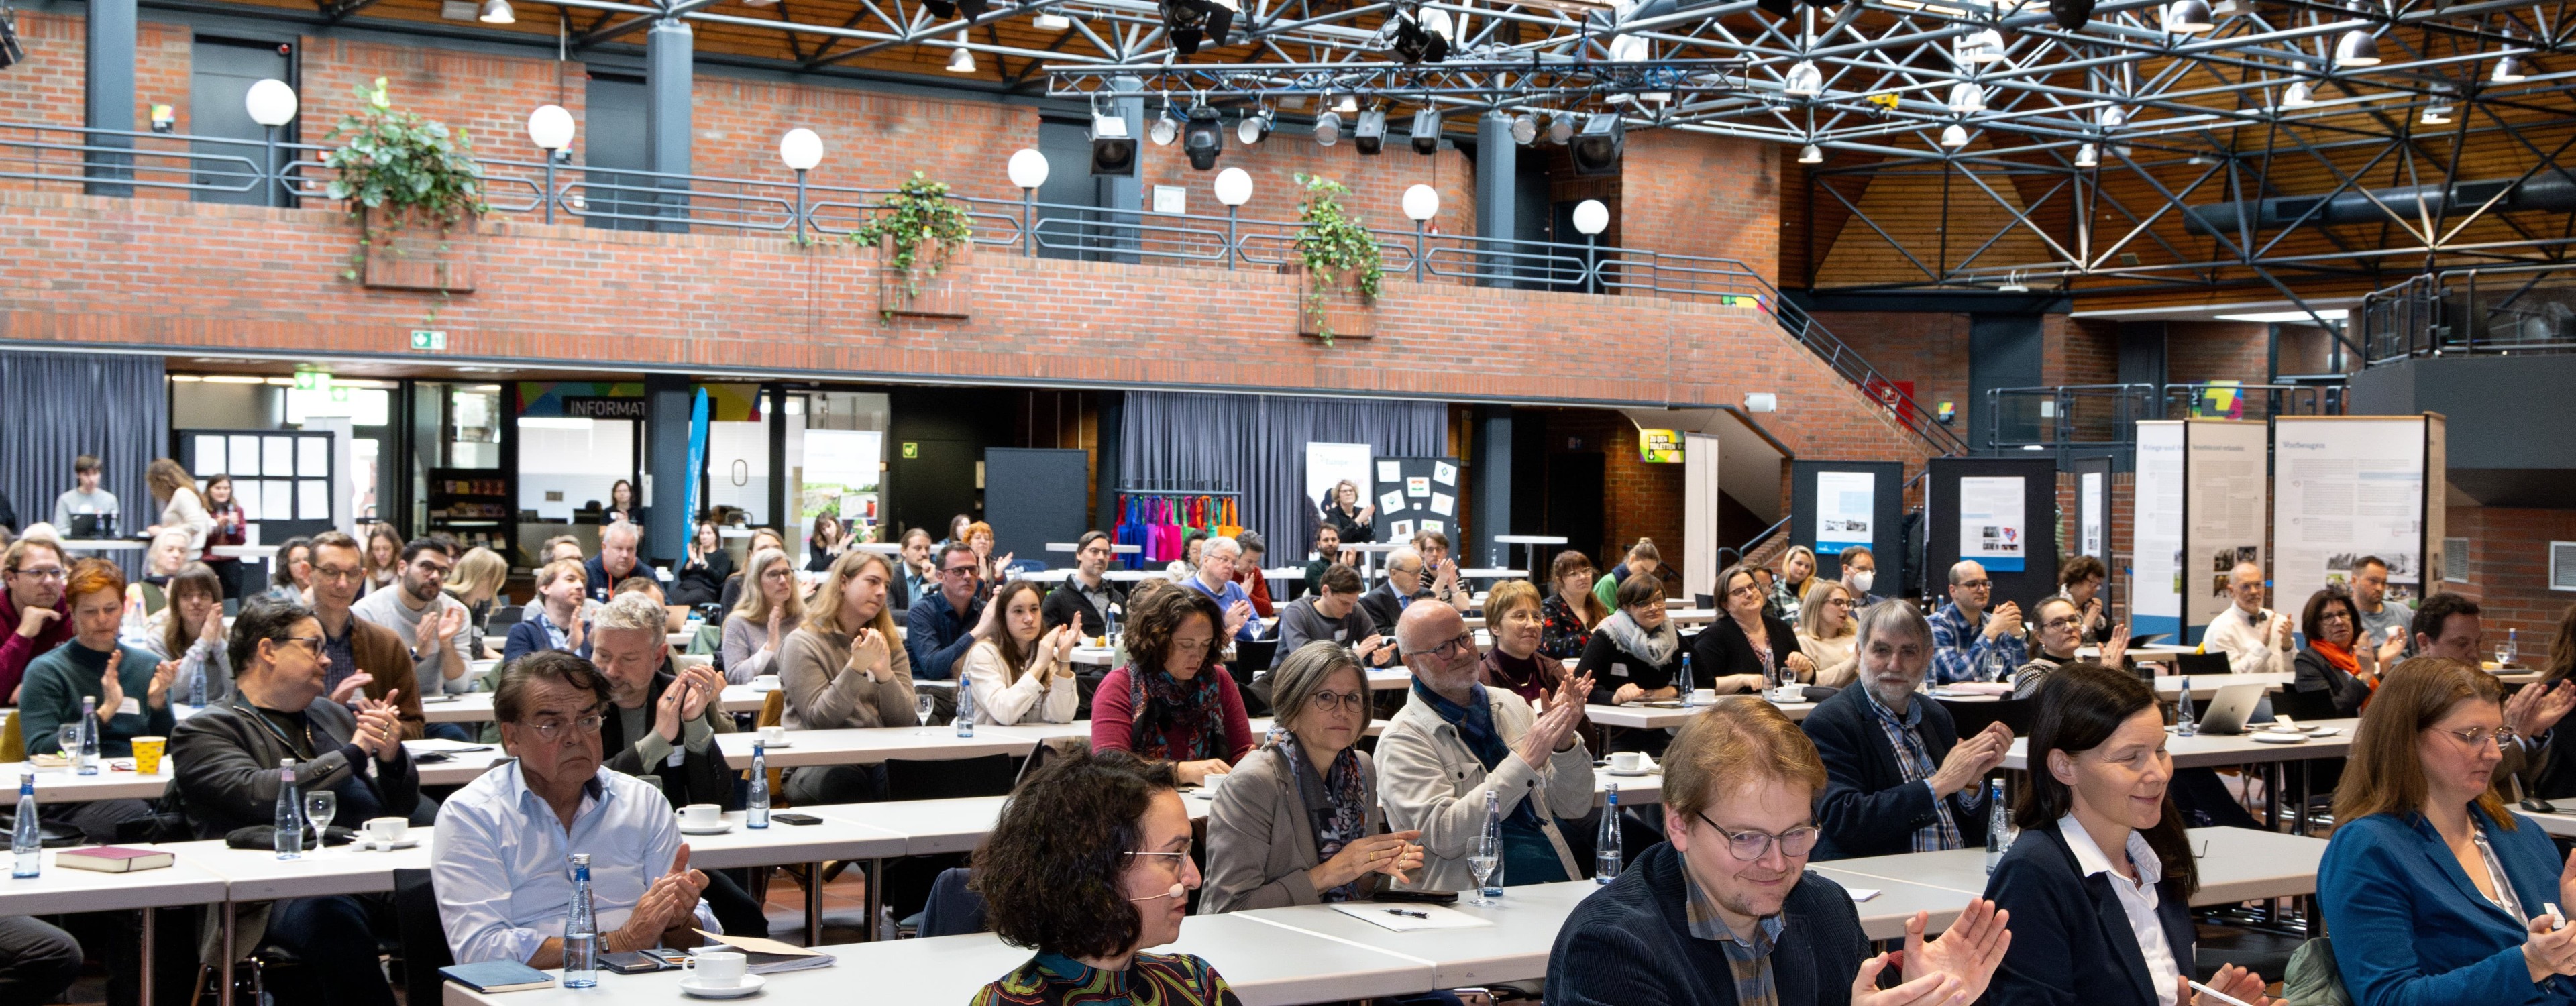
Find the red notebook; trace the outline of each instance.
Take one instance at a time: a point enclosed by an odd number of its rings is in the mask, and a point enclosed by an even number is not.
[[[115,873],[170,867],[175,861],[174,854],[165,850],[102,846],[67,850],[57,853],[55,859],[56,865],[63,867]]]

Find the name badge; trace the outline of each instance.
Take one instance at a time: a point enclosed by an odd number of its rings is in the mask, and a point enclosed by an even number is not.
[[[1623,663],[1617,663],[1612,666],[1610,674],[1614,677],[1629,677],[1630,673],[1628,667]]]
[[[1333,632],[1333,641],[1337,643],[1345,642],[1347,635],[1347,629],[1340,629]]]
[[[116,715],[142,715],[144,711],[142,699],[131,695],[124,697]]]

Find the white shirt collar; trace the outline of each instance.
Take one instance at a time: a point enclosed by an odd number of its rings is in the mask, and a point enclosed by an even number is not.
[[[2084,876],[2108,872],[2116,879],[2126,882],[2089,833],[2071,811],[2058,820],[2059,829]],[[2161,860],[2140,832],[2131,830],[2125,845],[2125,850],[2138,877],[2135,886],[2151,889],[2161,881]]]

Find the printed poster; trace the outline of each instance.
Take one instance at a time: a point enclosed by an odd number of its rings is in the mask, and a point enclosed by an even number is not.
[[[1964,477],[1959,480],[1959,552],[1962,560],[1979,562],[1989,572],[2020,572],[2025,565],[2024,476],[1997,477]]]
[[[2107,476],[2101,472],[2085,472],[2080,475],[2079,500],[2079,554],[2107,559],[2108,555],[2105,531],[2107,511],[2106,487]]]
[[[1422,476],[1414,476],[1405,478],[1405,495],[1409,497],[1424,498],[1431,495],[1430,479]]]
[[[1848,546],[1869,546],[1874,540],[1875,472],[1835,472],[1816,473],[1817,529],[1815,551],[1820,555],[1838,555]]]
[[[1432,479],[1439,484],[1452,487],[1456,485],[1457,467],[1445,461],[1439,461],[1434,464]]]
[[[1305,497],[1315,509],[1304,517],[1309,522],[1322,511],[1331,491],[1343,482],[1349,482],[1355,489],[1354,510],[1367,505],[1372,482],[1369,476],[1372,453],[1370,444],[1360,443],[1310,442],[1306,444]]]
[[[2349,584],[2352,567],[2363,556],[2377,556],[2389,566],[2387,602],[2411,605],[2423,595],[2428,560],[2421,554],[2427,535],[2426,454],[2439,451],[2440,429],[2420,417],[2336,417],[2331,420],[2281,416],[2276,422],[2274,489],[2277,502],[2275,597],[2284,605],[2335,584]]]

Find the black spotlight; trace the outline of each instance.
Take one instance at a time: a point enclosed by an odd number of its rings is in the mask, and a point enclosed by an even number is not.
[[[1092,118],[1091,139],[1091,174],[1097,176],[1134,176],[1137,172],[1137,141],[1130,133],[1127,122],[1123,116],[1094,113]]]
[[[1372,107],[1359,113],[1353,136],[1355,148],[1361,155],[1374,156],[1381,154],[1386,131],[1385,112],[1382,108]]]
[[[1597,113],[1588,117],[1571,143],[1569,152],[1577,174],[1591,176],[1618,174],[1624,141],[1624,126],[1618,115],[1610,113]]]
[[[2052,0],[2050,7],[2051,15],[2058,25],[2068,30],[2081,30],[2089,20],[2095,6],[2094,0]]]
[[[1203,44],[1223,48],[1234,16],[1234,8],[1218,0],[1162,0],[1160,6],[1165,25],[1175,50],[1182,55],[1196,54]]]
[[[1424,155],[1436,154],[1442,131],[1442,116],[1432,108],[1426,107],[1417,112],[1413,120],[1410,142],[1415,152]]]
[[[1757,7],[1779,18],[1787,19],[1793,16],[1796,10],[1796,0],[1757,0]]]
[[[1202,171],[1211,170],[1223,146],[1223,127],[1217,111],[1212,107],[1200,106],[1190,110],[1183,136],[1183,148],[1193,168]]]
[[[1428,29],[1422,22],[1419,14],[1399,13],[1394,18],[1391,50],[1406,63],[1443,62],[1449,53],[1450,43],[1446,36]]]
[[[989,11],[988,0],[923,0],[923,6],[936,17],[941,19],[954,18],[962,11],[968,19],[980,18]]]

